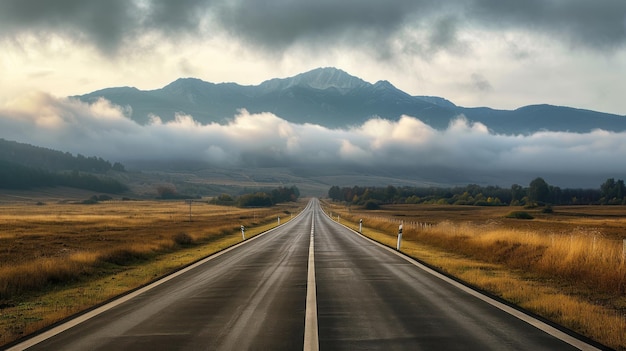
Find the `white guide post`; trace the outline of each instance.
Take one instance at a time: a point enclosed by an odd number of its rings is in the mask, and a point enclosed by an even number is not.
[[[400,224],[399,227],[398,232],[397,247],[397,251],[400,251],[401,246],[402,234],[403,228],[403,224]]]

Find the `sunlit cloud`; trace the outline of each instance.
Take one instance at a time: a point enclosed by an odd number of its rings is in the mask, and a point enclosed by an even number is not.
[[[373,170],[400,170],[405,174],[427,174],[431,177],[452,178],[469,183],[485,179],[499,179],[504,185],[512,174],[548,175],[564,180],[573,175],[584,175],[601,179],[608,176],[618,177],[626,173],[626,164],[619,161],[626,150],[626,134],[595,130],[588,133],[540,132],[530,135],[500,135],[489,132],[488,126],[469,122],[461,115],[444,130],[435,130],[415,117],[405,115],[396,122],[374,118],[361,125],[342,129],[331,129],[312,124],[292,124],[271,113],[251,114],[243,109],[226,124],[201,124],[188,115],[178,115],[175,120],[163,122],[156,116],[147,125],[140,125],[126,117],[129,112],[104,100],[89,104],[68,98],[58,98],[42,93],[33,93],[9,102],[0,109],[0,137],[77,154],[101,156],[112,161],[127,162],[141,160],[191,160],[206,163],[207,167],[307,167],[330,170],[357,167]]]

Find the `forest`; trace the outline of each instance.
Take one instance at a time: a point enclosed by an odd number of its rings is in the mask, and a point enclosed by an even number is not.
[[[524,187],[518,184],[513,184],[509,189],[496,186],[483,186],[472,184],[462,187],[397,187],[390,185],[383,187],[362,187],[358,186],[346,187],[332,186],[328,192],[328,197],[333,200],[373,208],[381,204],[401,203],[416,204],[445,204],[456,205],[501,206],[509,205],[518,206],[557,205],[585,205],[602,204],[611,205],[626,204],[626,187],[623,180],[608,179],[597,189],[572,189],[549,185],[543,178],[539,177],[530,182],[529,187]]]
[[[53,173],[45,170],[27,167],[14,163],[0,160],[0,188],[23,190],[41,187],[48,187],[63,186],[100,192],[109,193],[121,193],[128,190],[127,186],[120,182],[110,178],[83,173],[76,171],[61,173]]]
[[[300,191],[295,185],[290,187],[279,187],[275,189],[266,191],[260,191],[253,193],[244,194],[235,198],[227,194],[223,194],[211,200],[211,203],[219,205],[226,205],[242,207],[269,207],[278,203],[293,202],[297,200],[300,196]]]
[[[90,157],[86,157],[80,154],[75,156],[68,152],[63,152],[13,141],[10,141],[0,138],[0,160],[9,162],[32,168],[45,170],[53,172],[70,171],[74,171],[104,174],[110,170],[121,171],[126,171],[123,165],[119,163],[112,164],[104,159],[94,156]]]
[[[71,154],[21,143],[0,139],[0,189],[15,189],[22,190],[43,187],[63,186],[108,193],[121,193],[128,190],[127,186],[117,180],[104,176],[108,171],[125,172],[124,166],[118,163],[113,164],[98,157],[86,157],[79,154],[75,157]]]

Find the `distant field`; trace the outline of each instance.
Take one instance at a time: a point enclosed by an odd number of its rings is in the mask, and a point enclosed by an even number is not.
[[[370,217],[382,216],[408,222],[415,222],[436,224],[446,221],[458,223],[469,222],[477,224],[496,223],[504,228],[530,230],[535,230],[547,234],[575,234],[588,235],[617,240],[626,239],[626,206],[557,206],[553,208],[553,213],[546,214],[542,212],[542,208],[530,209],[523,209],[519,207],[497,206],[493,207],[471,206],[427,205],[402,205],[387,205],[377,211],[360,211],[353,209],[353,214],[362,214],[365,218]],[[519,220],[504,217],[512,211],[523,211],[532,215],[534,219],[530,221]]]
[[[51,187],[49,188],[30,190],[12,190],[2,189],[0,192],[0,205],[12,204],[16,204],[20,203],[25,204],[33,204],[40,202],[52,203],[74,201],[79,201],[87,199],[97,193],[91,191],[65,187]]]
[[[328,202],[324,208],[344,224],[356,229],[359,220],[363,218],[364,234],[395,248],[399,224],[403,225],[402,251],[473,285],[619,350],[626,350],[626,258],[622,242],[626,237],[626,206],[555,206],[552,213],[545,213],[543,208],[455,206],[447,205],[385,205],[379,210],[370,211]],[[513,212],[524,212],[534,219],[507,218]]]
[[[0,344],[4,344],[68,316],[154,279],[193,261],[241,241],[240,225],[245,225],[247,238],[277,225],[279,216],[283,223],[301,210],[305,202],[284,204],[268,208],[239,208],[210,205],[205,202],[194,202],[190,205],[184,201],[106,201],[91,205],[77,204],[76,200],[87,198],[92,194],[80,191],[73,193],[34,193],[4,194],[0,199]]]

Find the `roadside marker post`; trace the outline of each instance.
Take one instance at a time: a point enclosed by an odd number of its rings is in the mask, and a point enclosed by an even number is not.
[[[241,227],[242,240],[245,240],[245,228],[242,224]]]
[[[401,246],[402,234],[403,228],[403,224],[400,224],[399,227],[398,232],[397,247],[397,251],[400,251]]]
[[[278,225],[280,225],[280,218],[278,215],[277,224]]]
[[[363,234],[362,233],[362,224],[363,220],[361,219],[360,218],[359,225],[359,233]]]

